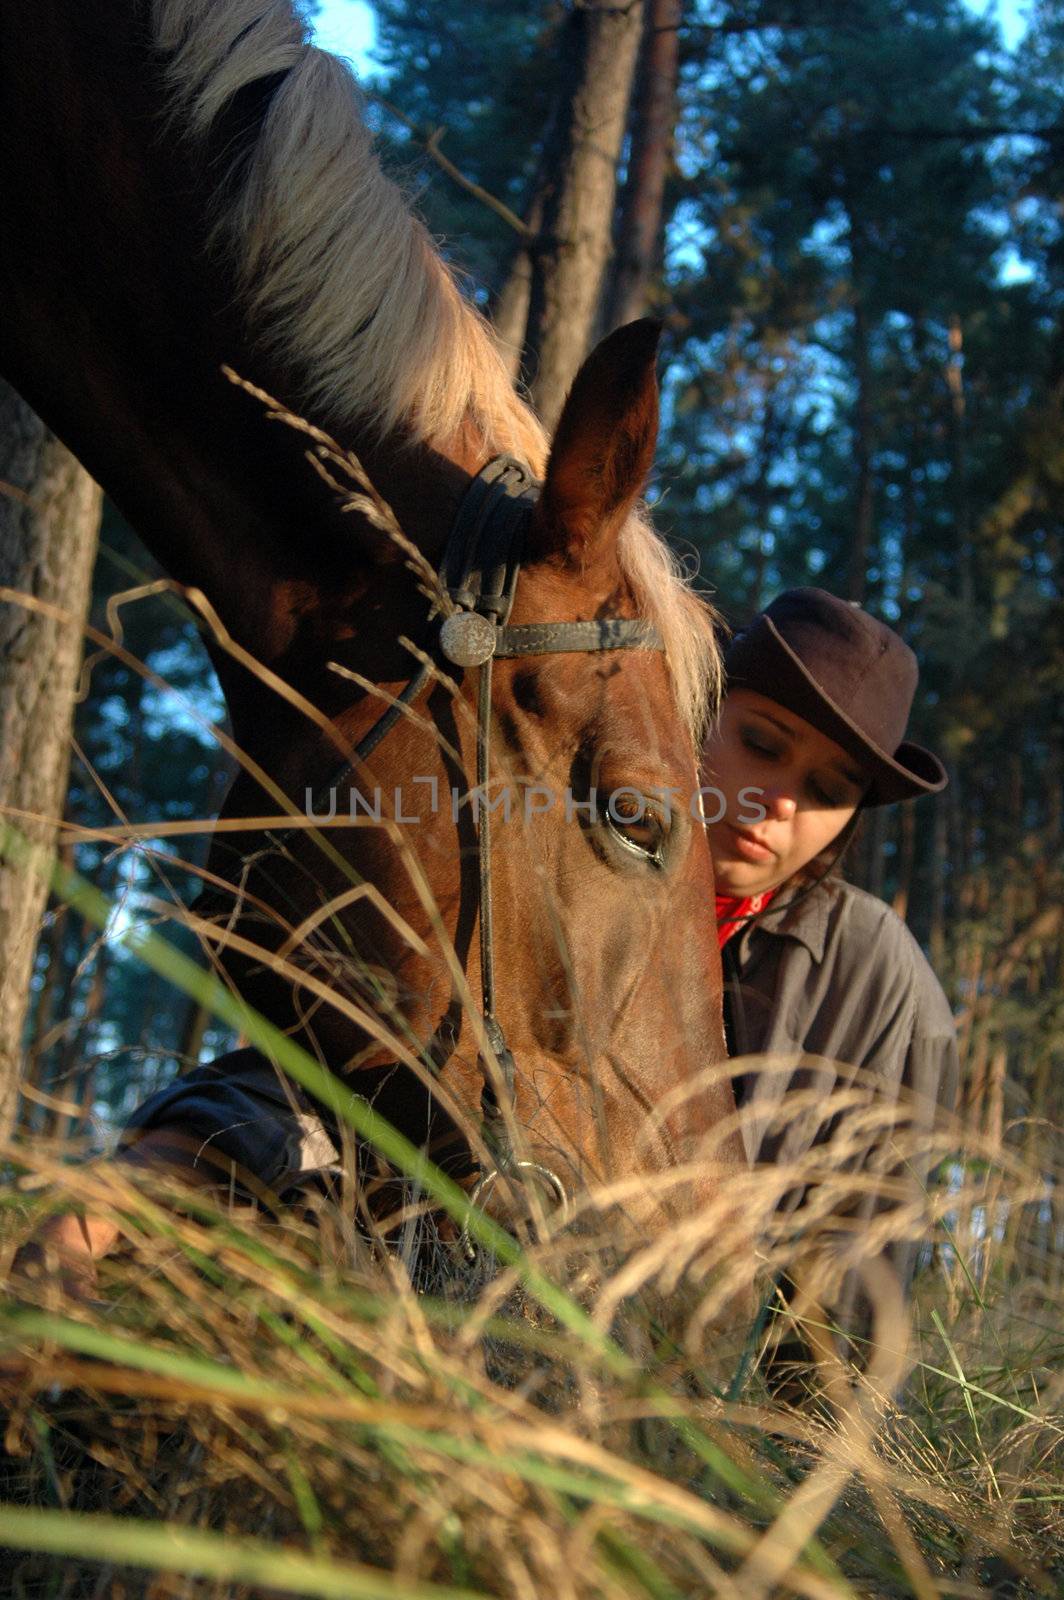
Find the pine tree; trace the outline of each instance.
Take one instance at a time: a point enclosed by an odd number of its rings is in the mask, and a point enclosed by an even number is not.
[[[35,945],[47,891],[47,863],[64,801],[75,690],[100,512],[100,491],[71,455],[6,384],[0,387],[0,584],[16,596],[0,603],[0,800],[5,808],[4,823],[34,847],[30,863],[9,852],[0,863],[0,947],[4,954],[0,985],[0,1136],[7,1136],[14,1122],[23,1061],[22,1040]]]

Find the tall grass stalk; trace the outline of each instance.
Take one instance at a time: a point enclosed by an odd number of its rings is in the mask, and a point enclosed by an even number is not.
[[[426,1222],[443,1213],[478,1242],[482,1271],[416,1294],[380,1240],[358,1238],[328,1201],[279,1223],[249,1207],[112,1166],[71,1166],[62,1147],[7,1152],[17,1181],[4,1193],[0,1224],[7,1259],[45,1213],[63,1205],[116,1217],[129,1249],[102,1266],[98,1302],[71,1307],[47,1273],[0,1306],[0,1381],[8,1415],[0,1528],[20,1594],[66,1596],[457,1595],[720,1597],[930,1595],[1056,1593],[1064,1568],[1064,1392],[1060,1320],[973,1221],[992,1190],[1014,1207],[1039,1204],[1044,1184],[1005,1151],[984,1146],[951,1187],[920,1195],[852,1156],[882,1141],[874,1101],[854,1090],[839,1098],[843,1156],[822,1146],[800,1168],[736,1175],[734,1192],[713,1218],[618,1243],[614,1192],[582,1199],[579,1229],[525,1248],[469,1203],[464,1192],[369,1106],[155,932],[134,928],[123,939],[140,960],[239,1029],[418,1189]],[[724,1218],[739,1213],[753,1230],[766,1283],[786,1274],[798,1289],[788,1307],[763,1294],[760,1313],[737,1313],[711,1249]],[[848,1272],[863,1272],[873,1308],[859,1371],[841,1363],[832,1311]],[[938,1257],[918,1282],[914,1325],[875,1267],[884,1246],[916,1237]],[[54,892],[102,930],[113,907],[77,873],[41,863],[8,828],[4,852],[50,871]],[[797,1321],[812,1353],[797,1406],[771,1380],[770,1350]],[[852,1208],[878,1189],[885,1205],[872,1228],[855,1229]],[[794,1217],[778,1212],[780,1190],[801,1183],[810,1198]],[[961,1237],[980,1253],[979,1267],[959,1254]],[[905,1128],[891,1134],[904,1162]]]

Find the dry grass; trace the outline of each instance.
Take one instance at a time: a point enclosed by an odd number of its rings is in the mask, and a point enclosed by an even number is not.
[[[913,1342],[892,1278],[873,1260],[860,1267],[873,1313],[863,1378],[841,1366],[827,1331],[844,1264],[859,1260],[844,1219],[853,1183],[838,1179],[834,1214],[824,1203],[830,1158],[819,1150],[817,1202],[800,1218],[774,1222],[775,1172],[741,1179],[746,1217],[764,1194],[757,1233],[773,1269],[789,1266],[815,1360],[803,1370],[811,1398],[788,1405],[765,1355],[786,1319],[727,1313],[727,1264],[706,1254],[712,1218],[695,1249],[690,1223],[671,1238],[618,1241],[616,1196],[589,1197],[578,1227],[534,1248],[535,1277],[518,1261],[498,1273],[464,1263],[426,1216],[419,1247],[435,1260],[435,1294],[415,1294],[389,1243],[325,1200],[277,1222],[204,1199],[165,1193],[115,1168],[62,1166],[63,1151],[20,1153],[3,1215],[6,1257],[46,1210],[69,1204],[120,1215],[128,1250],[103,1266],[95,1303],[70,1305],[53,1276],[19,1286],[0,1314],[7,1420],[4,1500],[13,1508],[51,1508],[50,1519],[30,1524],[0,1507],[0,1542],[56,1552],[10,1555],[11,1594],[173,1596],[463,1593],[524,1596],[1053,1595],[1064,1571],[1063,1407],[1060,1322],[1030,1283],[1019,1302],[999,1248],[975,1231],[976,1249],[962,1262],[957,1241],[993,1183],[996,1193],[1029,1202],[1036,1188],[1011,1160],[984,1161],[967,1190],[926,1201],[922,1218],[899,1206],[885,1231],[937,1238],[940,1261],[919,1279]],[[545,1280],[589,1316],[558,1322],[534,1288]]]
[[[421,1199],[392,1230],[380,1230],[351,1175],[346,1205],[319,1200],[275,1218],[151,1185],[116,1166],[71,1165],[69,1146],[12,1149],[0,1223],[0,1270],[50,1210],[69,1207],[120,1218],[127,1249],[103,1265],[94,1301],[70,1304],[54,1274],[12,1280],[0,1314],[0,1398],[7,1417],[0,1533],[12,1595],[78,1597],[318,1595],[657,1597],[1053,1595],[1064,1581],[1063,1340],[1046,1257],[1031,1257],[1026,1238],[1043,1239],[1047,1180],[1006,1151],[970,1143],[949,1184],[927,1190],[904,1176],[914,1165],[965,1146],[964,1129],[943,1129],[932,1152],[919,1122],[857,1082],[814,1109],[836,1128],[830,1144],[801,1144],[793,1162],[737,1175],[715,1204],[649,1236],[624,1226],[625,1186],[585,1195],[568,1228],[525,1250],[474,1218],[482,1249],[471,1266],[454,1246],[465,1198],[350,1097],[339,1100],[396,1170],[415,1174]],[[131,939],[138,955],[235,1021],[327,1099],[320,1069],[236,1003],[221,983],[142,930]],[[918,1280],[913,1325],[884,1261],[916,1242],[932,1261]],[[68,873],[58,886],[89,921],[106,920],[108,904]],[[810,1358],[788,1371],[797,1322]],[[121,824],[115,845],[139,849],[141,830]],[[796,1095],[780,1118],[807,1120],[810,1104]],[[771,1286],[785,1276],[794,1286],[786,1305]],[[806,1194],[799,1209],[780,1208],[788,1190]],[[849,1346],[832,1331],[838,1314],[853,1337]],[[865,1308],[845,1310],[859,1281]]]

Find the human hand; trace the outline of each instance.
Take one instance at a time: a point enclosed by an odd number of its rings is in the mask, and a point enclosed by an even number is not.
[[[57,1283],[65,1297],[80,1303],[87,1303],[95,1299],[98,1282],[96,1261],[112,1250],[119,1236],[118,1226],[107,1218],[66,1212],[49,1218],[17,1252],[12,1265],[12,1281],[33,1284],[49,1281]]]

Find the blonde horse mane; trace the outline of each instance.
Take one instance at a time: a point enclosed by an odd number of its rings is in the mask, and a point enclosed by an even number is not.
[[[401,190],[382,172],[363,117],[360,93],[346,64],[310,44],[305,22],[291,0],[152,0],[154,43],[166,56],[173,111],[193,138],[206,136],[215,118],[241,89],[273,74],[284,74],[251,152],[235,157],[233,173],[221,179],[214,242],[232,260],[250,321],[299,387],[295,402],[335,430],[359,423],[438,445],[470,430],[482,441],[484,456],[512,452],[542,476],[549,448],[545,432],[528,406],[514,392],[490,326],[462,294],[423,224],[413,215]],[[636,600],[663,635],[678,705],[695,741],[720,691],[721,672],[711,610],[691,589],[671,551],[643,516],[636,515],[622,534],[621,559]]]

